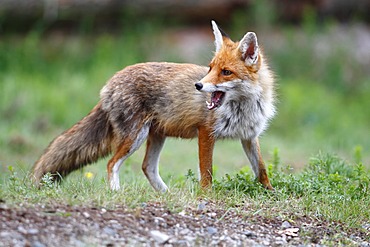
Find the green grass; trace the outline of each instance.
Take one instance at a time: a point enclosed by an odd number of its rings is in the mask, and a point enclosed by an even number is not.
[[[0,192],[0,199],[10,205],[19,206],[20,202],[24,206],[58,204],[81,205],[114,209],[116,205],[123,205],[133,208],[140,207],[143,203],[154,202],[161,203],[174,212],[179,212],[188,207],[196,207],[200,200],[210,201],[225,208],[237,210],[242,205],[247,205],[248,210],[239,211],[247,217],[254,217],[260,215],[266,218],[277,218],[294,222],[296,218],[306,217],[321,222],[331,222],[335,225],[342,227],[344,231],[366,232],[364,225],[368,223],[370,216],[370,210],[368,206],[370,202],[370,171],[365,168],[361,161],[361,153],[359,153],[357,162],[350,163],[334,155],[328,154],[319,154],[311,159],[304,170],[298,174],[292,174],[289,166],[281,164],[279,153],[275,150],[273,159],[269,165],[269,173],[275,192],[265,190],[252,176],[247,166],[237,172],[215,179],[212,191],[200,191],[195,173],[190,169],[184,174],[179,174],[173,177],[169,172],[162,172],[165,182],[169,184],[170,191],[166,193],[159,193],[154,191],[144,177],[126,167],[121,170],[122,187],[120,191],[114,192],[109,190],[104,175],[94,172],[92,177],[87,176],[88,169],[74,173],[59,185],[52,183],[46,174],[44,178],[42,189],[35,188],[28,178],[28,172],[23,170],[19,167],[9,167]],[[342,238],[338,236],[325,240],[326,244],[333,245]],[[366,240],[370,240],[369,235]]]

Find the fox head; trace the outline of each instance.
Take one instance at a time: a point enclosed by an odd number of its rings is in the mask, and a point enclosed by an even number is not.
[[[246,91],[251,91],[256,90],[261,87],[257,85],[259,80],[259,73],[262,63],[262,55],[259,48],[256,34],[253,32],[246,33],[240,42],[234,42],[220,29],[214,21],[212,21],[213,32],[215,37],[215,54],[209,65],[209,72],[203,79],[195,84],[197,90],[211,93],[211,102],[207,102],[208,109],[213,109],[221,106],[229,91],[233,91],[231,96],[236,97],[238,91],[244,93],[239,95],[245,95]]]

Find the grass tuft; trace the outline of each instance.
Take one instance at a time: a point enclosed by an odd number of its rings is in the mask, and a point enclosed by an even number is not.
[[[238,194],[246,196],[256,204],[266,203],[275,206],[280,205],[281,213],[286,212],[287,214],[293,209],[315,217],[320,217],[341,222],[348,222],[348,226],[360,228],[363,224],[367,222],[370,216],[370,211],[367,206],[370,202],[370,173],[361,163],[355,164],[350,164],[337,156],[332,154],[327,154],[319,153],[318,155],[310,159],[309,163],[301,173],[297,174],[287,173],[289,167],[281,168],[271,165],[271,182],[276,191],[272,192],[263,189],[262,186],[253,179],[250,174],[243,169],[233,176],[227,175],[219,180],[216,180],[214,186],[215,191],[221,194]],[[276,152],[274,160],[278,160]]]

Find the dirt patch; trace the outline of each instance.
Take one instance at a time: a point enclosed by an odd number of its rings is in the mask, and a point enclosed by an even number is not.
[[[215,245],[220,246],[293,246],[300,245],[313,246],[324,243],[328,239],[341,241],[356,246],[370,246],[370,243],[365,241],[367,231],[346,232],[340,224],[321,221],[303,216],[291,218],[295,220],[285,221],[279,217],[269,218],[258,215],[252,216],[246,216],[247,208],[229,209],[223,209],[212,203],[201,203],[195,208],[188,208],[180,212],[172,212],[162,205],[155,203],[144,203],[135,209],[119,206],[113,210],[102,208],[80,206],[58,205],[47,206],[37,205],[25,208],[20,207],[12,208],[4,204],[0,204],[0,246],[32,246],[36,247],[49,246],[130,246],[145,245],[156,246],[160,245],[173,246]]]

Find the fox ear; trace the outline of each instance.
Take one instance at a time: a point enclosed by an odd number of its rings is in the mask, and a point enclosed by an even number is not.
[[[248,32],[242,39],[240,42],[239,46],[239,50],[240,50],[242,54],[242,58],[247,66],[251,66],[257,63],[258,61],[259,50],[256,33],[252,32]]]
[[[222,34],[220,30],[214,20],[211,21],[212,25],[213,31],[215,37],[215,41],[214,41],[216,49],[216,53],[217,52],[221,49],[223,42]]]

